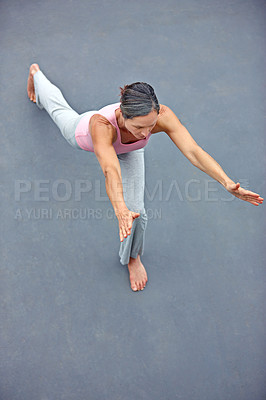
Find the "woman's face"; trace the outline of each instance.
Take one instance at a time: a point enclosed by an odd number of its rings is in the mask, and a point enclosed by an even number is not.
[[[137,139],[142,140],[140,139],[145,139],[150,132],[156,124],[158,117],[158,113],[154,110],[148,114],[148,115],[135,117],[131,119],[125,119],[125,126],[128,131],[134,135]]]

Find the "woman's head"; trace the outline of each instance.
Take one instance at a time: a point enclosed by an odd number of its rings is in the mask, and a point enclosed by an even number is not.
[[[129,85],[125,85],[124,88],[120,88],[121,90],[121,96],[120,100],[121,104],[120,106],[122,114],[125,119],[132,119],[139,116],[143,116],[148,115],[151,111],[155,110],[159,114],[160,107],[158,101],[158,100],[153,88],[149,84],[142,82],[136,82]]]
[[[124,127],[138,139],[143,139],[146,137],[156,124],[160,108],[158,101],[153,88],[149,84],[141,82],[137,82],[132,84],[123,86],[125,87],[121,89],[120,109],[124,120]]]

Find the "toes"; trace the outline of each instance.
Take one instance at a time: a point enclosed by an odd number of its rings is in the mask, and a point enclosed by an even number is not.
[[[133,291],[138,291],[142,290],[141,283],[135,282],[131,285],[131,287]]]
[[[133,283],[131,286],[132,290],[134,291],[138,291],[138,289],[136,283]]]
[[[145,290],[144,289],[146,285],[146,282],[144,281],[142,281],[141,290]]]
[[[141,281],[143,282],[135,282],[131,284],[131,289],[134,291],[143,291],[146,285],[146,281]]]
[[[35,104],[36,102],[36,96],[34,94],[30,94],[29,96],[30,100],[34,102]]]

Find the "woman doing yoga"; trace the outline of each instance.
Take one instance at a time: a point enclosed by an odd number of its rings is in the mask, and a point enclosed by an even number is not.
[[[187,158],[192,164],[222,184],[228,192],[239,198],[257,206],[263,202],[263,198],[259,195],[243,188],[228,177],[219,164],[197,144],[188,131],[170,108],[159,103],[152,87],[148,83],[138,82],[125,86],[121,91],[121,102],[108,105],[99,110],[86,112],[80,115],[69,106],[59,89],[48,80],[42,72],[37,63],[30,66],[27,89],[29,98],[40,108],[45,108],[60,130],[65,139],[75,148],[95,153],[105,177],[106,191],[113,207],[119,224],[120,247],[119,252],[121,264],[128,266],[131,287],[133,291],[143,290],[148,280],[146,270],[140,259],[144,251],[144,242],[147,219],[144,203],[145,170],[144,159],[144,148],[152,135],[161,132],[165,132],[177,147]]]

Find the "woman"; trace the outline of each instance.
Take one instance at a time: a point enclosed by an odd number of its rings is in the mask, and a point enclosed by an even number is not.
[[[146,83],[136,82],[121,89],[121,96],[120,103],[111,104],[98,111],[92,111],[79,115],[69,106],[63,97],[61,91],[48,80],[40,70],[38,64],[32,64],[29,71],[28,84],[27,89],[30,100],[37,103],[39,108],[45,108],[59,128],[67,141],[75,148],[94,152],[99,162],[105,176],[106,190],[115,212],[119,224],[120,246],[119,254],[121,263],[128,266],[131,287],[133,291],[143,290],[147,282],[147,273],[140,259],[144,251],[144,239],[147,220],[144,204],[144,148],[152,134],[164,131],[191,163],[222,184],[233,195],[254,205],[262,204],[263,200],[258,194],[241,188],[239,183],[234,183],[225,173],[218,163],[197,144],[173,112],[166,106],[160,105],[152,87]]]

